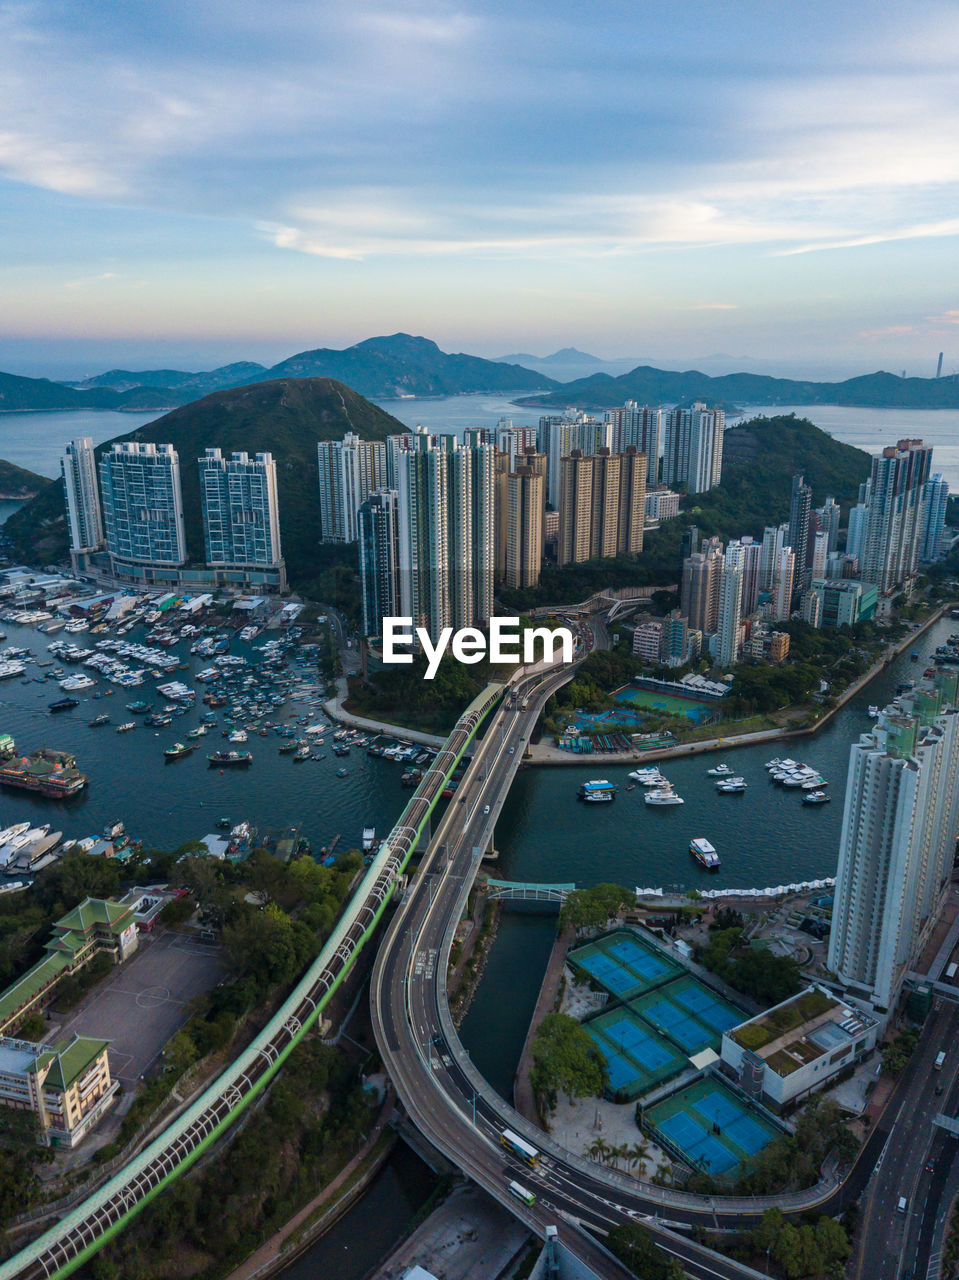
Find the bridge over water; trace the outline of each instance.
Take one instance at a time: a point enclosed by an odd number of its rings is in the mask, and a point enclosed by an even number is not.
[[[576,883],[547,883],[513,882],[491,878],[487,879],[488,895],[491,900],[518,902],[533,902],[562,905],[570,893],[576,890]]]

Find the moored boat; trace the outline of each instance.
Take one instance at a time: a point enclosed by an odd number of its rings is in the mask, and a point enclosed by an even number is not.
[[[252,763],[252,753],[248,751],[243,752],[233,751],[217,751],[207,755],[208,762],[215,766],[246,766]]]

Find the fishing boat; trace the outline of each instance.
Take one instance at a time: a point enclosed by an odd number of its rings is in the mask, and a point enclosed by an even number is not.
[[[208,731],[206,725],[202,724],[188,732],[187,737],[193,739],[197,739],[205,735]]]
[[[97,727],[108,724],[110,723],[111,717],[105,713],[97,716],[89,722],[89,727]]]
[[[294,761],[302,761],[308,759],[310,756],[310,749],[309,745],[304,745],[297,748],[293,756]]]
[[[135,729],[137,723],[132,721],[117,726],[116,733],[126,732]]]
[[[342,768],[336,771],[336,777],[341,778],[347,776],[348,772],[347,768]]]
[[[64,711],[80,705],[80,700],[73,697],[66,697],[49,704],[49,710],[55,713]]]
[[[213,766],[223,766],[238,767],[247,766],[252,763],[252,754],[248,751],[243,752],[233,751],[217,751],[207,755],[208,762]]]
[[[695,838],[690,841],[689,851],[698,863],[707,870],[718,870],[721,865],[721,861],[714,847],[709,840],[702,838]]]
[[[172,760],[180,758],[189,754],[195,749],[193,746],[180,742],[176,742],[170,746],[164,749],[164,757],[168,760]]]

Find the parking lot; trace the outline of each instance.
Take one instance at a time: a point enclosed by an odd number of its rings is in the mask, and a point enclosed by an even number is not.
[[[63,1018],[53,1012],[53,1020],[61,1022],[61,1033],[78,1033],[110,1040],[109,1058],[112,1075],[121,1081],[128,1094],[155,1062],[165,1044],[188,1017],[188,1002],[213,988],[225,974],[220,948],[204,945],[186,936],[168,932],[156,937],[142,935],[135,957],[108,975],[85,1000],[82,1006]]]

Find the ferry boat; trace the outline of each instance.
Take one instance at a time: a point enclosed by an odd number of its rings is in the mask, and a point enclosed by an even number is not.
[[[803,795],[802,800],[804,804],[816,805],[830,802],[830,796],[823,791],[813,791]]]
[[[243,752],[231,751],[216,751],[207,756],[208,762],[214,766],[246,766],[252,763],[252,754],[248,751]]]
[[[644,796],[645,805],[656,806],[666,806],[681,805],[685,802],[675,791],[671,784],[665,787],[647,792]]]
[[[693,838],[690,843],[689,849],[691,854],[700,865],[709,870],[718,870],[721,865],[721,861],[714,847],[709,840],[702,838]]]
[[[609,780],[600,779],[598,780],[591,780],[581,784],[579,791],[579,798],[586,800],[595,795],[606,795],[610,800],[617,789]]]
[[[732,770],[730,766],[724,763],[721,763],[707,771],[708,776],[721,778],[726,777],[732,774]]]
[[[168,760],[172,760],[180,758],[189,754],[195,749],[192,745],[185,744],[181,742],[176,742],[170,746],[164,749],[164,757]]]
[[[80,700],[73,697],[67,697],[49,704],[49,710],[55,713],[64,711],[80,705]]]
[[[611,791],[591,791],[582,795],[581,798],[587,803],[604,803],[611,802],[614,798],[614,793]]]

